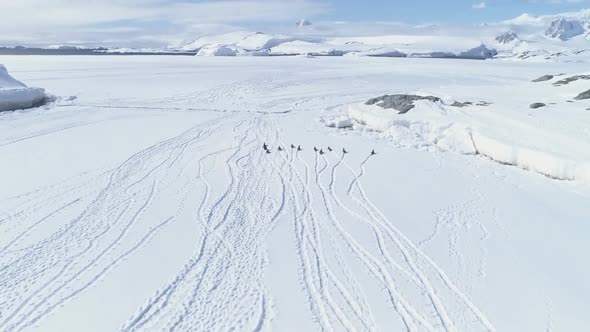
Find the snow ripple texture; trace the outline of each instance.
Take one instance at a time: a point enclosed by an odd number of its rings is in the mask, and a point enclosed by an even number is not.
[[[270,329],[273,316],[272,295],[264,282],[268,259],[264,242],[279,219],[291,222],[295,236],[301,282],[311,311],[321,330],[377,330],[377,325],[361,284],[348,261],[353,260],[384,292],[391,311],[398,315],[401,325],[408,330],[455,330],[468,325],[483,330],[495,330],[487,318],[432,260],[397,229],[394,225],[371,201],[363,190],[362,179],[368,158],[360,165],[350,166],[343,155],[316,156],[313,162],[307,161],[295,150],[267,155],[259,146],[265,140],[274,146],[285,145],[274,125],[262,117],[221,116],[135,154],[117,167],[85,180],[29,194],[21,206],[3,215],[0,224],[5,235],[0,247],[0,312],[0,327],[7,331],[22,331],[30,327],[98,283],[129,256],[137,255],[152,238],[175,222],[181,211],[188,208],[183,190],[193,190],[189,186],[200,188],[201,195],[191,213],[202,234],[195,252],[171,281],[156,292],[122,327],[122,331],[253,330]],[[186,181],[178,197],[176,210],[151,223],[144,223],[144,216],[153,209],[154,201],[177,190]],[[365,225],[373,232],[379,248],[378,253],[357,240],[341,219],[343,215]],[[65,218],[49,235],[26,247],[20,246],[20,240],[57,218]],[[233,144],[221,150],[206,151],[203,142],[214,137],[221,128],[233,134]],[[226,180],[224,191],[212,190],[209,173],[222,167]],[[193,169],[194,178],[188,179],[188,167]],[[67,213],[77,207],[81,212],[76,215]],[[344,196],[337,186],[347,187]]]

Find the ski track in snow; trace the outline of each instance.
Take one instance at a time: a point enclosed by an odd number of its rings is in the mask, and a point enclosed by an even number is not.
[[[5,199],[11,208],[0,212],[0,253],[0,331],[21,331],[36,326],[52,313],[78,298],[126,261],[141,253],[159,234],[178,221],[177,215],[188,213],[199,237],[191,256],[169,281],[157,290],[120,325],[122,331],[217,331],[270,330],[275,313],[272,293],[263,280],[269,263],[266,239],[279,222],[288,222],[297,252],[300,287],[318,329],[326,331],[376,331],[382,325],[373,311],[376,304],[393,314],[391,322],[408,331],[494,330],[494,326],[461,289],[424,251],[423,247],[436,233],[418,246],[395,227],[395,216],[385,216],[363,189],[363,177],[371,161],[371,156],[359,164],[349,162],[347,156],[335,152],[311,157],[310,147],[300,153],[288,147],[276,118],[287,111],[316,103],[325,96],[312,96],[306,99],[280,92],[286,85],[266,76],[262,80],[242,81],[196,93],[149,101],[169,104],[173,111],[206,112],[234,108],[244,101],[253,112],[228,112],[196,125],[182,133],[141,150],[113,169],[92,171],[38,190]],[[95,122],[63,122],[70,112],[56,114],[55,126],[20,135],[0,138],[0,146],[15,144]],[[135,110],[100,121],[140,116],[139,108],[120,101],[120,105],[92,106]],[[162,218],[145,218],[157,211],[156,202],[171,199]],[[364,226],[373,236],[374,242],[360,241],[353,230]],[[287,148],[267,155],[261,148],[262,142]],[[276,91],[273,99],[253,98],[261,91]],[[370,299],[367,290],[377,285],[379,300]],[[229,142],[208,147],[208,143],[223,138]],[[192,108],[173,106],[182,104],[201,105],[206,107]],[[435,227],[452,226],[450,221],[440,221]],[[161,111],[147,106],[144,111]]]

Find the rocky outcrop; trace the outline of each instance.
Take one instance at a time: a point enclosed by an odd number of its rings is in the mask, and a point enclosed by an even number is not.
[[[410,111],[415,107],[414,102],[420,100],[427,100],[433,102],[441,102],[440,98],[432,96],[424,96],[401,94],[397,94],[393,95],[385,95],[377,98],[373,98],[366,102],[366,105],[375,105],[381,107],[385,109],[393,109],[397,110],[400,114],[404,114]]]
[[[542,82],[552,80],[554,77],[554,75],[544,75],[536,79],[532,80],[532,82]]]
[[[581,93],[576,97],[573,99],[580,100],[585,100],[590,99],[590,89],[586,91]]]
[[[567,77],[552,84],[555,86],[561,86],[566,85],[572,82],[579,80],[590,80],[590,75],[574,75],[576,76]]]
[[[532,109],[536,109],[541,108],[546,106],[546,104],[542,103],[534,103],[529,106]]]

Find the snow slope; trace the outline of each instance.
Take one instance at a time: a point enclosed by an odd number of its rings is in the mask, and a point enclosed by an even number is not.
[[[582,104],[573,102],[573,98],[582,90],[584,84],[571,84],[560,86],[551,84],[567,76],[563,76],[541,83],[526,82],[520,85],[511,84],[510,92],[518,97],[502,98],[508,91],[480,93],[477,96],[485,101],[471,100],[472,105],[452,106],[456,101],[450,96],[441,95],[448,100],[443,102],[415,101],[416,107],[405,114],[399,114],[395,109],[385,109],[381,106],[358,103],[345,106],[341,112],[348,116],[348,122],[339,114],[334,116],[342,123],[350,124],[360,130],[372,129],[401,146],[416,146],[427,147],[431,146],[464,154],[483,155],[501,163],[513,165],[557,179],[590,183],[590,132],[586,129],[590,119],[590,114]],[[549,106],[532,111],[529,105],[538,98]],[[343,127],[328,118],[325,123],[330,126]],[[476,89],[469,89],[475,96]]]
[[[45,98],[45,93],[44,89],[38,88],[32,88],[28,87],[8,74],[6,67],[0,63],[0,112],[18,109],[30,108],[43,102]]]
[[[0,331],[207,331],[211,330],[300,331],[332,330],[385,331],[415,330],[450,331],[580,331],[590,325],[586,303],[590,295],[590,266],[582,255],[590,249],[587,241],[590,191],[587,185],[557,180],[491,161],[487,158],[397,144],[371,131],[341,130],[325,127],[318,119],[337,112],[340,107],[384,94],[403,91],[439,95],[460,101],[491,101],[497,112],[521,120],[530,115],[531,123],[556,122],[575,131],[587,124],[587,116],[572,120],[571,112],[587,113],[588,101],[576,101],[570,110],[561,103],[584,84],[581,80],[559,88],[550,81],[534,85],[528,81],[548,73],[579,73],[577,63],[548,63],[542,67],[529,62],[362,58],[234,57],[76,57],[0,57],[21,80],[46,87],[59,96],[78,96],[52,104],[50,109],[0,113],[0,159],[2,163],[0,199]],[[523,105],[538,101],[559,104],[532,112]],[[271,148],[270,155],[262,151],[263,142]],[[313,146],[323,149],[324,154],[314,153]],[[301,144],[302,152],[289,148]]]

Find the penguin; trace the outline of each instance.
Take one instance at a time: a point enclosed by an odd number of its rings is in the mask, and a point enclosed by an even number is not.
[[[328,146],[328,151],[332,152],[333,151],[331,147]]]
[[[343,154],[347,154],[349,152],[345,151],[347,150],[343,148],[342,150]]]
[[[317,152],[318,152],[317,146],[316,148],[314,145],[314,151]]]
[[[279,146],[278,149],[278,151],[283,151],[283,148]]]
[[[302,149],[300,145],[299,145],[297,149],[297,151],[302,151]]]
[[[266,150],[268,150],[268,145],[267,147],[266,143],[263,144],[263,149]]]
[[[321,148],[319,152],[321,156],[322,155],[324,154],[324,153],[322,149]]]
[[[376,155],[376,153],[374,149],[371,151],[371,155]]]

